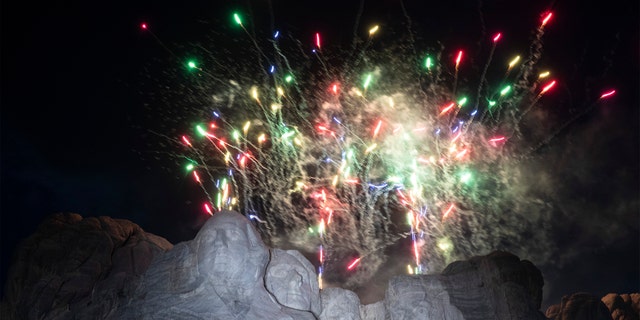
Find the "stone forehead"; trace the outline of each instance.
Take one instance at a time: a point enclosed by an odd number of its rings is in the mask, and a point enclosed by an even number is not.
[[[203,240],[211,237],[213,231],[223,229],[227,230],[234,229],[241,230],[241,232],[247,235],[250,241],[252,246],[258,246],[263,247],[264,245],[258,232],[248,219],[241,214],[235,211],[222,211],[214,213],[212,217],[208,219],[196,236],[196,241],[203,241]]]
[[[237,212],[231,211],[221,211],[216,213],[210,218],[206,222],[199,233],[200,234],[205,233],[209,230],[218,229],[221,227],[228,228],[238,228],[243,230],[243,233],[250,224],[248,220],[244,216]]]
[[[273,256],[269,266],[272,267],[284,265],[295,267],[301,267],[311,272],[315,272],[314,267],[305,257],[296,250],[284,250],[275,248],[272,252]]]

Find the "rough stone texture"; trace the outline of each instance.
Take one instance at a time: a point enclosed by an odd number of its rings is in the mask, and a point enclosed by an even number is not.
[[[354,292],[340,288],[318,289],[315,267],[296,250],[267,249],[250,222],[237,212],[217,212],[202,228],[195,239],[173,246],[162,238],[146,233],[133,223],[106,217],[84,219],[76,214],[57,214],[44,221],[35,233],[24,241],[10,270],[0,315],[2,319],[299,319],[354,319],[373,320],[418,319],[545,319],[539,310],[541,301],[543,280],[540,271],[532,264],[506,252],[499,252],[452,263],[440,275],[398,276],[390,281],[384,300],[363,306]],[[560,304],[552,306],[545,313],[551,320],[596,319],[637,320],[640,307],[640,293],[627,294],[610,294],[600,299],[587,294],[566,295]]]
[[[516,256],[506,252],[494,252],[485,256],[474,257],[466,261],[458,261],[447,266],[441,275],[399,276],[391,280],[385,296],[387,310],[392,319],[544,319],[544,315],[539,310],[541,302],[543,279],[540,271],[528,261],[522,261]]]
[[[295,250],[270,249],[270,258],[265,277],[265,284],[267,289],[276,299],[279,303],[287,307],[299,310],[309,310],[319,318],[322,308],[320,293],[316,274],[314,266],[299,252]]]
[[[113,319],[288,319],[292,320],[316,319],[310,310],[298,310],[287,307],[278,303],[275,297],[268,292],[264,284],[265,272],[269,258],[269,252],[255,229],[245,217],[236,212],[223,211],[215,214],[204,225],[194,240],[178,244],[171,250],[155,259],[130,297],[126,298]],[[297,270],[292,265],[288,270],[293,273]]]
[[[426,276],[398,276],[393,278],[390,282],[385,295],[385,305],[391,320],[408,319],[435,319],[464,320],[465,318],[462,313],[456,306],[452,305],[450,297],[445,286],[441,281],[442,276]],[[481,297],[479,299],[473,296],[471,302],[481,307],[488,302]]]
[[[542,299],[542,287],[544,282],[541,272],[529,261],[521,260],[515,255],[505,252],[496,251],[490,254],[452,263],[439,275],[411,276],[401,276],[391,280],[385,297],[387,309],[392,319],[405,319],[409,317],[416,319],[544,319],[544,315],[539,311]]]
[[[320,316],[320,320],[360,320],[360,301],[358,296],[353,291],[340,288],[335,287],[331,288],[326,288],[321,291],[322,305],[322,312]]]
[[[640,294],[636,293],[632,294],[623,294],[619,295],[615,293],[609,293],[601,299],[606,306],[610,312],[613,319],[616,320],[636,320],[640,319],[638,310],[640,306],[638,305]],[[635,305],[633,305],[632,296],[636,295]]]
[[[129,284],[138,276],[145,272],[154,256],[170,249],[172,245],[163,238],[144,232],[140,227],[129,221],[104,217],[92,217],[83,219],[79,214],[54,214],[41,223],[36,232],[22,242],[19,248],[9,271],[3,305],[3,318],[30,319],[102,319],[116,306],[119,296],[126,294]]]
[[[541,272],[529,261],[521,260],[516,256],[506,252],[497,251],[485,256],[474,257],[468,260],[455,262],[446,267],[442,274],[442,280],[451,298],[451,303],[459,309],[466,319],[544,319],[543,314],[539,311],[542,299],[542,289],[544,282]]]
[[[360,316],[362,320],[385,320],[387,314],[385,306],[383,301],[378,301],[378,302],[370,304],[360,306]]]
[[[561,304],[550,306],[547,310],[545,314],[549,319],[558,320],[608,320],[612,319],[611,315],[605,304],[596,296],[586,293],[576,293],[569,296],[563,296]]]

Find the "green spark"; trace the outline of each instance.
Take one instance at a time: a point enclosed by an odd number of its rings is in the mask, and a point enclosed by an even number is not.
[[[201,125],[197,125],[196,128],[197,131],[200,135],[205,136],[207,135],[207,133],[205,129],[203,129]]]
[[[372,80],[372,74],[368,74],[366,77],[363,87],[366,90],[369,86]]]
[[[509,85],[507,86],[500,91],[500,95],[503,96],[509,92],[511,90],[511,86]]]
[[[473,177],[472,173],[468,171],[465,171],[460,174],[460,182],[464,184],[469,185],[472,181]]]
[[[234,13],[233,15],[234,19],[237,24],[242,26],[242,22],[239,14],[238,13]]]
[[[425,60],[425,67],[430,71],[433,66],[433,62],[431,57],[429,56],[427,56]]]
[[[282,135],[282,139],[287,139],[295,134],[295,131],[292,130],[287,132]]]

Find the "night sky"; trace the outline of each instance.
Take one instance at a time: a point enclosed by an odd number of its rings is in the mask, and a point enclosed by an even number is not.
[[[148,33],[140,29],[140,23],[148,22],[156,36],[180,58],[186,59],[186,45],[200,41],[213,30],[220,33],[229,31],[231,12],[238,9],[255,18],[254,29],[270,27],[269,1],[204,1],[180,6],[144,0],[133,3],[122,1],[75,1],[35,3],[13,1],[2,2],[1,181],[2,288],[13,250],[20,240],[32,233],[43,218],[55,212],[74,212],[86,216],[107,216],[129,219],[148,231],[175,243],[193,238],[205,218],[192,186],[178,166],[158,151],[158,138],[147,131],[162,127],[162,120],[154,117],[153,105],[167,109],[181,93],[163,93],[152,78],[161,76],[163,64],[174,71],[179,62]],[[551,9],[556,15],[544,35],[544,59],[558,75],[560,88],[554,95],[558,106],[550,112],[557,123],[569,119],[606,88],[615,88],[618,93],[610,102],[593,110],[567,127],[548,149],[550,165],[569,178],[558,190],[587,210],[582,217],[559,217],[558,245],[576,252],[570,260],[542,270],[545,276],[545,305],[558,302],[562,294],[585,291],[599,295],[639,291],[639,144],[639,10],[637,1],[608,1],[587,5],[577,1],[526,1],[527,5],[504,1],[448,1],[428,6],[415,4],[424,1],[404,1],[417,33],[440,41],[447,48],[480,42],[482,23],[488,34],[498,30],[525,48],[542,12]],[[302,41],[311,41],[314,31],[322,32],[326,42],[349,44],[360,1],[272,1],[276,25],[296,31]],[[399,0],[365,1],[360,29],[375,22],[402,24],[406,21]],[[166,84],[176,80],[175,74],[169,74]],[[218,46],[235,44],[213,41]]]

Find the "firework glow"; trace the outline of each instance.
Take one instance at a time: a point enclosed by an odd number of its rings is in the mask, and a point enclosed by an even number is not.
[[[472,54],[463,48],[431,48],[400,39],[387,46],[375,42],[386,33],[383,25],[364,26],[350,48],[332,47],[331,39],[321,32],[309,33],[307,43],[288,37],[283,30],[265,31],[263,39],[247,29],[251,21],[237,11],[229,18],[246,49],[244,54],[226,58],[233,62],[226,65],[215,50],[195,60],[180,59],[206,103],[198,105],[193,127],[183,124],[174,138],[177,159],[208,200],[201,205],[204,214],[211,215],[220,210],[235,209],[253,221],[268,245],[295,248],[314,255],[320,286],[337,283],[346,288],[362,287],[385,268],[416,274],[438,272],[449,262],[497,249],[525,252],[534,259],[546,259],[551,253],[543,228],[554,218],[548,201],[530,189],[522,165],[534,157],[533,152],[552,140],[557,130],[536,141],[527,136],[527,116],[562,84],[540,62],[543,34],[558,18],[550,12],[541,13],[540,25],[532,25],[534,36],[528,52],[501,62],[493,56],[509,43],[509,31],[503,30],[487,37],[480,74],[471,77]],[[615,94],[610,88],[594,98],[594,106]],[[140,27],[167,48],[153,32],[153,26],[143,22]]]

